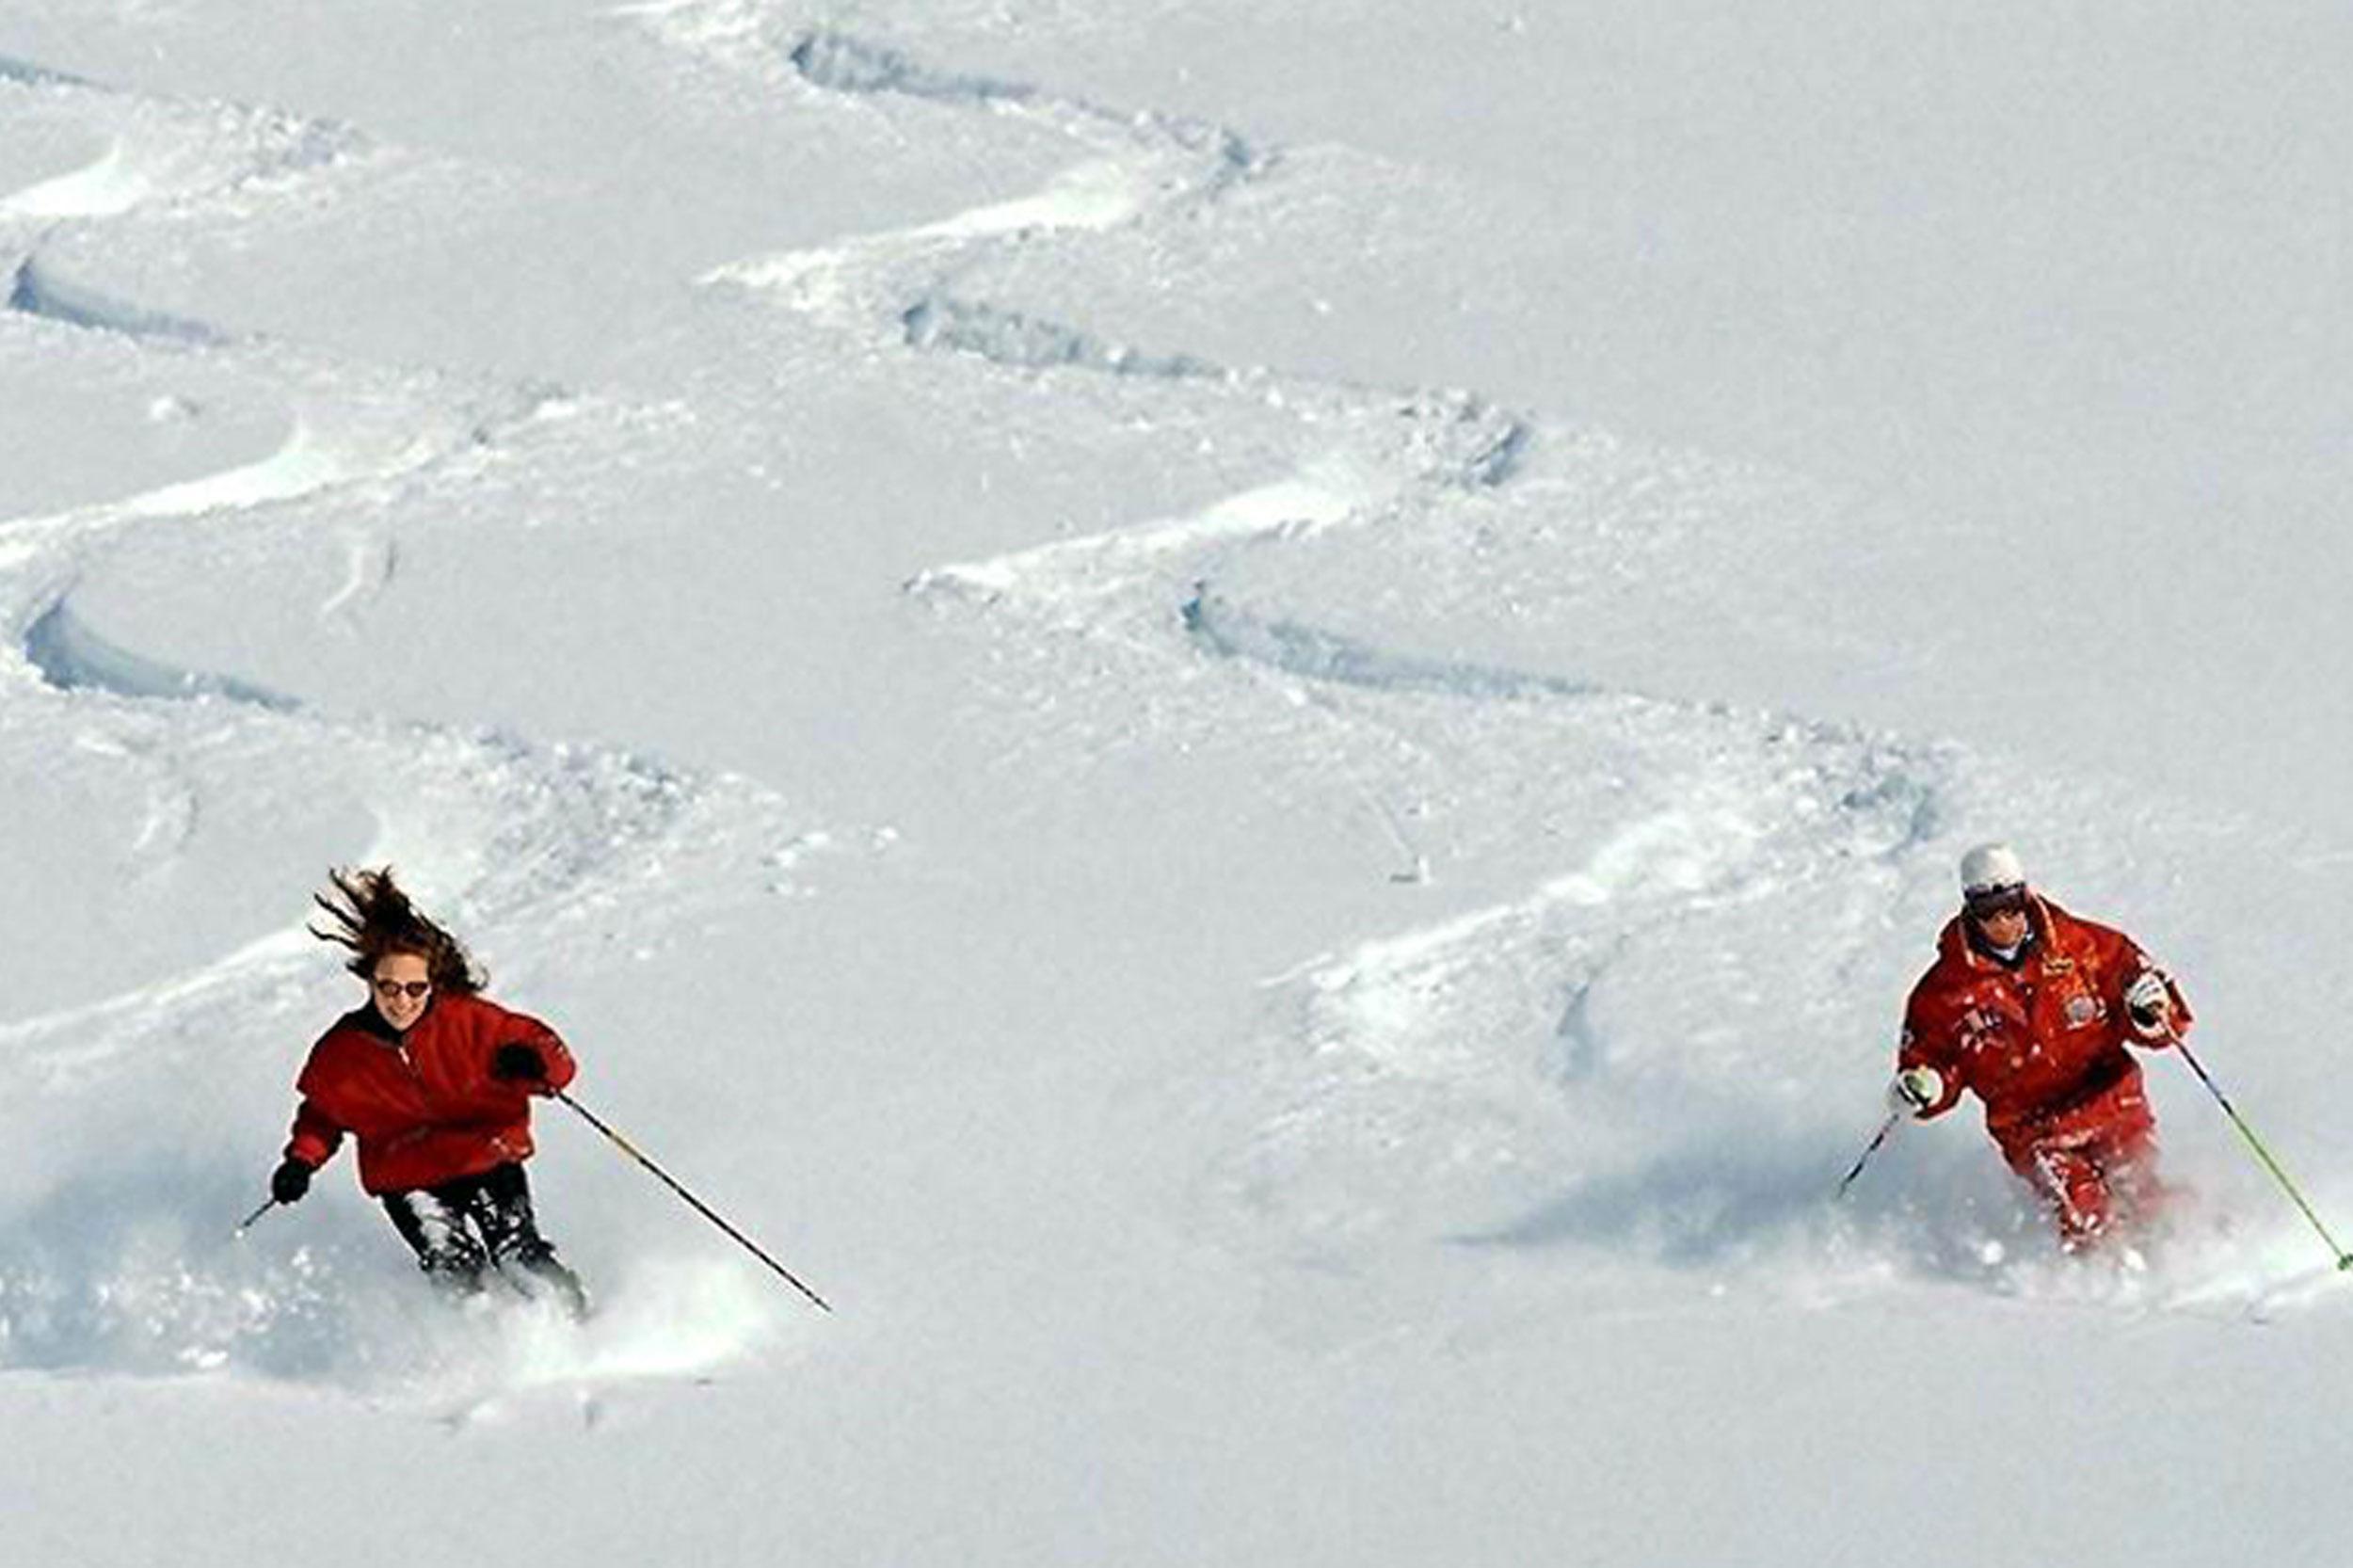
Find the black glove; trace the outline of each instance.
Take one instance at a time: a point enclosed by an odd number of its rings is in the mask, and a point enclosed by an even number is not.
[[[492,1060],[491,1076],[497,1080],[539,1082],[545,1080],[547,1068],[545,1059],[537,1048],[524,1043],[509,1043],[498,1047]]]
[[[314,1173],[314,1167],[291,1157],[283,1160],[270,1177],[270,1192],[274,1202],[282,1205],[291,1205],[298,1202],[306,1195]]]

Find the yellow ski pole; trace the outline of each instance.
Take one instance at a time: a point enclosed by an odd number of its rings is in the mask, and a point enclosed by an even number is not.
[[[2167,1038],[2203,1084],[2266,1170],[2270,1173],[2329,1247],[2339,1271],[2353,1271],[2353,1256],[2339,1245],[2308,1202],[2267,1148],[2235,1109],[2178,1032],[2169,1030]]]

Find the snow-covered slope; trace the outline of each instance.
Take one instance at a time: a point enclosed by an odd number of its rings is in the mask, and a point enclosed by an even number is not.
[[[1529,8],[707,0],[621,6],[25,1],[0,21],[0,936],[13,958],[0,1009],[0,1392],[10,1540],[56,1562],[649,1560],[893,1563],[2172,1562],[2322,1560],[2340,1529],[2325,1393],[2353,1354],[2353,1290],[2185,1071],[2152,1064],[2178,1217],[2142,1272],[2066,1263],[1974,1128],[1905,1129],[1833,1200],[1880,1115],[1896,1012],[1948,908],[1961,847],[2008,836],[2061,900],[2130,927],[2184,976],[2207,1060],[2326,1215],[2353,1220],[2353,1175],[2331,1131],[2345,892],[2333,499],[2343,491],[2342,113],[2326,95],[2342,23],[2262,5],[2216,37],[2014,5],[1959,21],[1833,8]],[[540,1112],[542,1216],[604,1304],[586,1329],[433,1303],[343,1167],[252,1228],[303,1049],[353,987],[300,923],[328,865],[390,862],[579,1053],[582,1096],[825,1293],[820,1316],[558,1106]]]

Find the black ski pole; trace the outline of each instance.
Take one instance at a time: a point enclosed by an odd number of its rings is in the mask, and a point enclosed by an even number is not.
[[[562,1090],[555,1090],[552,1096],[568,1107],[626,1155],[648,1171],[693,1208],[794,1288],[821,1309],[831,1313],[830,1305],[775,1258],[692,1193],[618,1132]]]
[[[241,1236],[273,1208],[279,1206],[277,1199],[273,1196],[242,1221],[236,1228],[235,1234]]]
[[[1874,1136],[1839,1184],[1836,1196],[1843,1199],[1849,1189],[1859,1176],[1871,1158],[1886,1141],[1903,1116],[1903,1111],[1897,1110],[1890,1112]]]

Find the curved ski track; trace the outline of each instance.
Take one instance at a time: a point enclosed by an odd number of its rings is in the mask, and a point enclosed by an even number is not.
[[[34,714],[64,720],[104,744],[110,717],[145,730],[161,715],[188,735],[237,733],[332,777],[407,776],[424,810],[379,801],[383,839],[355,859],[390,856],[471,869],[465,881],[440,893],[482,925],[552,917],[601,904],[715,818],[743,813],[768,832],[776,802],[740,780],[694,778],[621,749],[535,745],[513,737],[362,716],[325,716],[228,674],[172,670],[116,643],[74,615],[71,596],[78,560],[131,530],[232,514],[269,515],[333,495],[385,495],[417,475],[493,467],[504,433],[577,410],[544,389],[471,387],[438,375],[356,365],[259,339],[236,340],[203,324],[174,321],[47,277],[35,238],[18,271],[9,309],[74,330],[130,334],[156,352],[201,355],[273,390],[290,412],[290,431],[275,454],[226,472],[68,511],[0,520],[0,690],[20,730]],[[253,110],[227,116],[233,151],[183,149],[135,183],[184,202],[321,166],[358,140],[351,133]],[[36,76],[42,88],[140,123],[218,130],[222,117],[210,106],[160,104]],[[352,578],[319,614],[345,614],[390,581],[396,556],[389,539],[352,540]],[[0,1027],[0,1044],[82,1034],[76,1056],[90,1056],[87,1009]],[[440,842],[433,822],[468,824],[469,840]],[[65,210],[49,181],[43,216]],[[99,201],[80,209],[103,219],[121,210]]]
[[[86,168],[0,197],[0,255],[14,257],[6,312],[23,331],[123,334],[151,355],[187,356],[267,392],[286,412],[282,444],[257,461],[101,504],[0,520],[0,767],[35,776],[66,768],[133,769],[144,776],[150,811],[128,853],[145,868],[167,869],[203,827],[207,802],[296,779],[304,801],[346,799],[375,825],[340,853],[351,862],[398,861],[441,907],[493,947],[504,928],[647,942],[695,909],[701,887],[769,885],[781,862],[767,852],[794,838],[776,796],[745,778],[692,775],[623,748],[536,743],[490,729],[318,711],[227,672],[178,670],[116,640],[125,630],[88,624],[72,597],[86,564],[155,528],[296,525],[312,505],[395,497],[405,486],[496,469],[504,438],[539,421],[580,416],[583,406],[538,388],[481,386],[428,372],[356,363],[162,314],[85,289],[43,264],[43,240],[59,226],[129,222],[157,207],[300,199],[307,178],[367,152],[357,132],[260,109],[147,99],[0,60],[0,95],[31,95],[39,111],[85,125],[107,149]],[[251,1171],[173,1169],[118,1197],[99,1232],[51,1219],[39,1200],[0,1236],[0,1362],[38,1366],[110,1365],[195,1370],[235,1357],[277,1373],[306,1376],[339,1362],[333,1293],[312,1255],[197,1268],[144,1254],[140,1238],[186,1234],[191,1190],[222,1213],[243,1203]],[[319,952],[299,928],[300,889],[288,890],[288,925],[190,968],[102,998],[0,1024],[0,1076],[20,1106],[101,1083],[136,1105],[169,1084],[218,1080],[222,1041],[267,1039],[270,1079],[316,1021]],[[389,537],[352,537],[350,579],[318,612],[322,620],[352,615],[392,580],[397,559]],[[49,1179],[100,1181],[89,1149],[61,1149]]]
[[[1070,165],[1033,195],[714,270],[701,284],[800,314],[853,354],[915,356],[947,377],[1117,377],[1178,408],[1222,410],[1276,435],[1291,461],[1193,511],[919,573],[909,594],[999,630],[1008,680],[1054,693],[1060,728],[1024,744],[1187,745],[1236,729],[1262,748],[1271,784],[1307,803],[1352,789],[1381,821],[1392,881],[1443,884],[1453,860],[1541,859],[1517,894],[1401,923],[1270,981],[1260,1116],[1198,1180],[1201,1224],[1225,1243],[1296,1265],[1297,1287],[1269,1308],[1304,1334],[1349,1337],[1437,1311],[1367,1288],[1387,1249],[1452,1244],[1501,1262],[1563,1240],[1710,1269],[1786,1249],[1836,1253],[1848,1232],[1819,1219],[1821,1123],[1799,1107],[1823,1064],[1867,1081],[1883,1048],[1833,996],[1865,931],[1944,874],[1945,852],[1977,785],[1953,755],[1830,727],[1390,647],[1251,600],[1251,567],[1342,534],[1403,536],[1471,514],[1508,535],[1515,518],[1573,505],[1587,467],[1614,464],[1647,482],[1642,456],[1545,428],[1470,392],[1343,385],[1119,339],[973,296],[973,270],[1008,248],[1207,219],[1241,186],[1286,177],[1283,155],[1224,127],[936,68],[840,32],[781,30],[760,0],[691,0],[640,15],[678,46],[861,114],[1009,120],[1068,141]],[[138,99],[0,59],[0,94],[27,94],[88,129],[98,151],[86,167],[0,198],[10,309],[58,331],[132,332],[162,352],[207,355],[278,389],[290,413],[286,443],[259,463],[105,504],[0,521],[0,760],[29,768],[60,739],[157,775],[143,848],[168,856],[213,790],[253,759],[333,779],[375,812],[380,840],[360,856],[415,864],[471,928],[593,921],[672,859],[778,840],[780,805],[743,780],[689,777],[626,751],[537,745],[493,734],[308,711],[226,673],[170,670],[74,614],[72,585],[89,551],[141,528],[300,508],[306,501],[497,461],[497,434],[541,415],[543,394],[328,360],[88,294],[40,264],[47,225],[111,222],[160,202],[276,200],[316,169],[369,155],[356,132],[264,112]],[[300,1006],[307,942],[284,933],[155,985],[0,1028],[0,1066],[24,1093],[184,1059],[229,1018]],[[1721,1020],[1729,1012],[1850,1036],[1767,1085],[1762,1144],[1743,1154],[1720,1082],[1752,1070],[1781,1044]],[[396,569],[389,541],[353,540],[350,579],[320,613],[348,614]],[[1817,922],[1808,963],[1769,970],[1757,959],[1800,920]],[[1624,998],[1681,995],[1669,1024],[1619,1025]],[[1892,1219],[1868,1210],[1861,1276],[1875,1277]],[[211,1288],[199,1304],[239,1336],[234,1301]],[[88,1258],[82,1287],[108,1287],[117,1259]],[[1661,1146],[1624,1129],[1663,1124],[1689,1133]],[[55,1364],[95,1332],[53,1334]],[[1964,1272],[1943,1256],[1904,1259],[1934,1274]]]
[[[1254,566],[1339,535],[1513,536],[1529,520],[1590,519],[1602,536],[1642,525],[1646,506],[1738,512],[1746,498],[1738,471],[1545,428],[1470,392],[1358,387],[1222,363],[1176,345],[1142,346],[973,296],[965,280],[1011,249],[1209,218],[1238,185],[1287,177],[1284,154],[1230,130],[941,69],[840,33],[792,33],[758,0],[709,0],[667,8],[656,25],[677,43],[865,112],[1013,116],[1068,138],[1073,162],[1035,194],[893,231],[731,264],[706,278],[839,332],[848,353],[933,355],[946,376],[1111,376],[1156,389],[1172,411],[1219,405],[1289,430],[1294,467],[1195,510],[919,572],[906,586],[921,601],[986,614],[1046,726],[1014,749],[1206,745],[1233,731],[1253,737],[1271,774],[1308,802],[1352,795],[1380,827],[1390,882],[1430,883],[1440,818],[1459,856],[1567,858],[1526,892],[1317,958],[1271,982],[1263,1116],[1200,1181],[1202,1224],[1232,1243],[1297,1266],[1298,1299],[1269,1309],[1318,1336],[1380,1331],[1435,1304],[1361,1304],[1385,1248],[1454,1244],[1499,1257],[1572,1240],[1684,1269],[1798,1261],[1774,1276],[1884,1288],[1891,1255],[1911,1276],[1988,1282],[1979,1238],[2035,1224],[2002,1186],[1953,1172],[1949,1243],[1924,1243],[1916,1215],[1828,1208],[1822,1151],[1847,1136],[1819,1108],[1878,1080],[1887,1022],[1853,1001],[1855,969],[1892,917],[1939,900],[1951,849],[1988,788],[2014,813],[2077,806],[2063,786],[1987,778],[1960,753],[1798,717],[1611,689],[1568,673],[1504,668],[1369,640],[1251,600]],[[1622,998],[1674,995],[1671,1023],[1613,1024]],[[1770,1073],[1761,1140],[1722,1083],[1747,1081]],[[2032,1268],[1996,1272],[1994,1288],[2050,1289]],[[1812,936],[1801,962],[1767,965],[1797,927]],[[1644,1144],[1620,1129],[1647,1123],[1685,1131]],[[1824,1042],[1793,1055],[1776,1034],[1793,1026]],[[1692,952],[1719,953],[1713,974],[1678,971]],[[1074,692],[1097,694],[1091,716],[1072,718]]]

